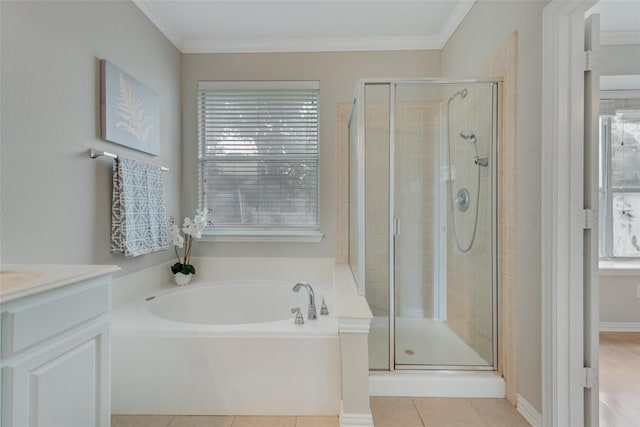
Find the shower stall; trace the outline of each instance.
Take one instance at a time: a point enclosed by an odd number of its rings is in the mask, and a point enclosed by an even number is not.
[[[497,371],[497,221],[496,204],[497,166],[496,155],[498,82],[491,80],[400,80],[360,80],[357,85],[349,123],[349,263],[361,293],[365,295],[374,314],[369,337],[369,368],[378,371]]]

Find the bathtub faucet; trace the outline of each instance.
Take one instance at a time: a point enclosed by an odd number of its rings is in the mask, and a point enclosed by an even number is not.
[[[293,292],[299,292],[300,288],[302,287],[306,288],[309,295],[308,318],[310,320],[317,319],[314,292],[310,284],[306,282],[298,282],[293,288]]]

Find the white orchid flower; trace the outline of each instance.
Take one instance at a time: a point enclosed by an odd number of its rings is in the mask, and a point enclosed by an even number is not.
[[[202,237],[202,233],[208,225],[207,214],[207,210],[198,209],[192,221],[189,217],[185,217],[181,228],[177,225],[172,223],[170,226],[170,232],[173,245],[174,244],[178,262],[171,267],[173,273],[181,272],[184,274],[195,274],[195,268],[190,263],[191,251],[193,240],[198,239]],[[184,254],[181,258],[177,248],[184,248]]]
[[[191,235],[193,234],[195,230],[195,226],[191,219],[187,217],[185,217],[183,225],[182,230],[185,235]]]
[[[176,224],[172,224],[170,228],[170,232],[172,240],[172,243],[176,246],[182,248],[184,244],[184,239],[180,233],[180,230]]]

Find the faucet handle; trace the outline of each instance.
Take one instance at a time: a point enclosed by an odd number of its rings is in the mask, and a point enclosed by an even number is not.
[[[328,315],[329,313],[328,308],[325,302],[324,296],[322,294],[321,301],[322,299],[320,314],[323,315]]]
[[[294,314],[295,312],[295,323],[296,325],[300,325],[304,324],[304,318],[301,312],[299,307],[295,308],[291,308],[291,313]]]

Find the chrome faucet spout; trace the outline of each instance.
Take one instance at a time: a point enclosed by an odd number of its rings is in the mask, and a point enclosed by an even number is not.
[[[305,282],[299,282],[291,289],[295,292],[299,292],[300,288],[304,287],[307,291],[309,296],[308,319],[312,320],[317,318],[316,312],[315,301],[315,297],[313,289],[309,283]]]

